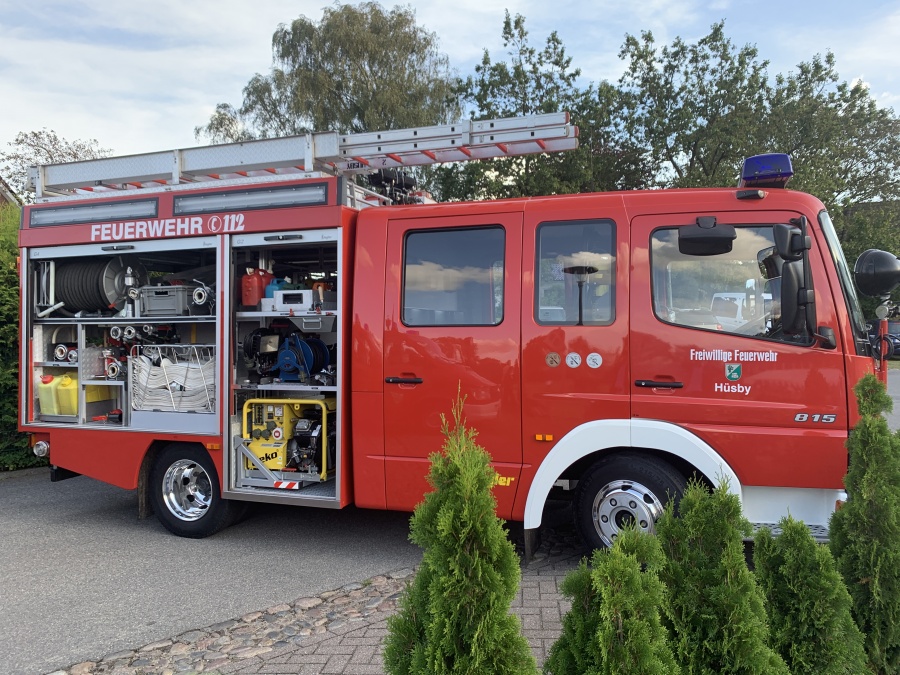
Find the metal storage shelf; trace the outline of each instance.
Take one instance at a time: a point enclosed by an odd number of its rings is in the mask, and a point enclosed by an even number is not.
[[[126,383],[126,380],[96,379],[88,379],[81,382],[82,385],[108,386],[121,387],[125,387]]]
[[[213,322],[217,319],[215,315],[180,315],[182,316],[121,317],[117,316],[105,317],[65,318],[49,318],[35,319],[34,324],[53,325],[75,325],[79,324],[90,325],[106,325],[127,324],[182,323]]]
[[[333,393],[337,392],[337,386],[318,386],[289,382],[282,383],[261,384],[241,385],[237,385],[236,389],[240,391],[252,391],[256,390],[267,391],[276,391],[280,390],[291,391],[297,391]]]
[[[70,424],[78,422],[78,415],[55,415],[38,413],[37,416],[38,421],[47,422],[58,422]]]
[[[250,319],[284,317],[290,318],[305,317],[337,317],[338,314],[336,310],[324,310],[321,313],[309,311],[298,312],[282,311],[257,311],[242,311],[236,312],[236,319]]]
[[[338,314],[332,312],[326,313],[297,313],[291,314],[287,312],[242,312],[237,314],[237,321],[259,321],[269,318],[282,318],[287,319],[295,325],[302,333],[330,333],[334,331],[337,323]]]

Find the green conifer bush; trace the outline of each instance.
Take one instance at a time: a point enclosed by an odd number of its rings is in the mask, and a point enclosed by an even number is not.
[[[816,543],[808,529],[802,522],[786,517],[780,523],[781,535],[775,538],[768,529],[760,529],[755,538],[753,561],[757,580],[765,595],[770,629],[770,644],[783,658],[793,675],[846,675],[867,672],[863,637],[850,614],[851,600],[828,547]]]
[[[687,674],[787,675],[789,671],[780,656],[767,645],[768,627],[762,592],[747,565],[743,548],[743,538],[751,533],[751,525],[742,515],[739,499],[722,482],[711,492],[699,481],[690,481],[680,503],[678,516],[670,505],[657,523],[657,533],[667,560],[659,575],[669,590],[668,619],[676,659]]]
[[[596,637],[601,615],[599,591],[594,588],[592,577],[586,559],[582,559],[578,567],[565,576],[560,586],[560,592],[572,602],[570,609],[563,618],[561,635],[552,646],[543,671],[552,675],[570,675],[588,673],[597,668],[598,660],[596,652]]]
[[[830,524],[830,545],[852,600],[852,612],[858,626],[865,636],[866,651],[872,671],[881,674],[894,674],[900,672],[900,436],[891,433],[882,413],[892,410],[892,401],[877,378],[869,373],[854,387],[861,417],[847,443],[851,463],[844,482],[849,500],[832,517]]]
[[[19,279],[17,269],[18,248],[16,244],[19,222],[19,208],[12,204],[0,204],[0,471],[20,469],[25,467],[46,465],[48,460],[35,457],[29,448],[26,435],[18,432],[19,342]]]
[[[612,548],[594,551],[591,571],[584,562],[563,581],[561,590],[572,602],[572,608],[563,619],[563,632],[552,648],[544,670],[552,675],[675,675],[680,672],[669,645],[667,632],[661,621],[661,609],[665,601],[666,590],[657,574],[665,560],[657,539],[630,528],[622,530]]]
[[[537,674],[536,664],[517,617],[508,612],[520,580],[519,560],[495,511],[496,502],[491,490],[497,475],[490,465],[490,457],[475,441],[476,431],[466,428],[462,418],[463,400],[459,397],[453,408],[454,427],[443,420],[444,452],[432,454],[428,480],[433,489],[417,507],[411,519],[411,540],[424,549],[423,560],[416,576],[401,601],[399,612],[389,619],[384,651],[385,671],[392,675],[433,674],[501,675]]]

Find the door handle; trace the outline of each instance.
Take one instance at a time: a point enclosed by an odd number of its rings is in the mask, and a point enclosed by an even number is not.
[[[635,380],[635,386],[639,387],[669,389],[679,389],[684,387],[683,382],[645,380]]]
[[[423,384],[423,379],[419,377],[402,377],[390,376],[385,378],[385,383],[392,384]]]

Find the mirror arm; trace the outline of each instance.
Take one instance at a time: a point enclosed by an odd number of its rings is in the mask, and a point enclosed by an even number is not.
[[[829,350],[833,350],[837,348],[836,337],[834,331],[831,327],[821,326],[812,334],[822,348]]]

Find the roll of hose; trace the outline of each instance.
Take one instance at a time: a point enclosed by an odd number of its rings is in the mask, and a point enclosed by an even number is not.
[[[111,361],[106,364],[105,369],[107,378],[111,379],[115,379],[119,377],[122,371],[120,363],[116,361]]]

